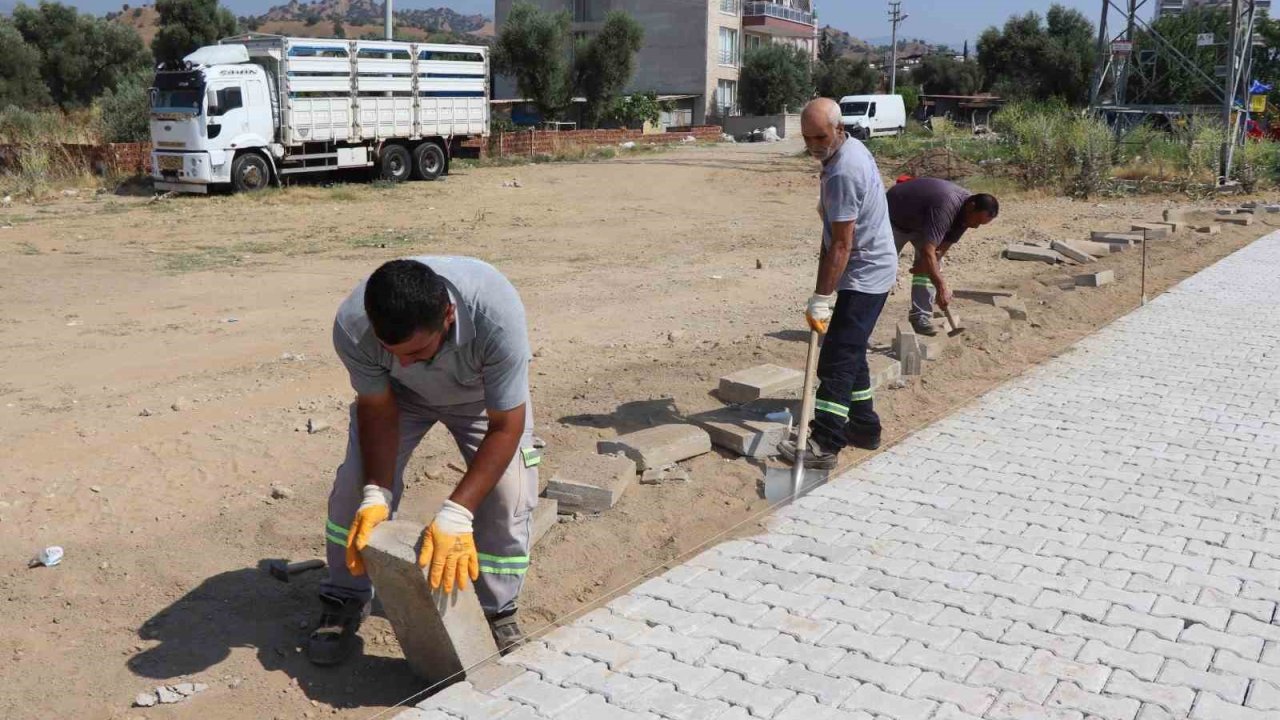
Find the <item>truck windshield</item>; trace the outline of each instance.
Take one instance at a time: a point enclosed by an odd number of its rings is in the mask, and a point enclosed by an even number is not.
[[[841,104],[841,110],[844,116],[864,116],[868,114],[869,102],[859,101],[861,102],[849,102]]]
[[[203,102],[204,88],[203,78],[199,72],[184,71],[180,72],[162,72],[157,74],[151,97],[151,109],[155,112],[172,112],[200,114]]]

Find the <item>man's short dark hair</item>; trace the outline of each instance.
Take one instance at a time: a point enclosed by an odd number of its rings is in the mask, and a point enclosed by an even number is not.
[[[971,195],[966,202],[972,211],[987,213],[993,219],[997,217],[999,213],[999,201],[992,195],[984,193]]]
[[[443,279],[428,266],[418,261],[402,259],[385,263],[370,276],[364,294],[364,307],[376,335],[384,344],[393,345],[403,343],[418,331],[438,332],[443,329],[446,311],[450,303],[447,287]]]

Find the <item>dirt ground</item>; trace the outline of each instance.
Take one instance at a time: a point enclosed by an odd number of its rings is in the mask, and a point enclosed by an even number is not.
[[[509,275],[527,303],[535,359],[532,372],[537,431],[547,442],[544,482],[564,452],[593,448],[596,440],[712,408],[718,376],[766,361],[799,368],[804,354],[802,308],[812,286],[818,240],[816,167],[787,144],[688,148],[608,162],[459,170],[445,181],[398,186],[312,185],[251,197],[182,197],[149,204],[146,198],[86,194],[0,209],[0,529],[0,714],[7,718],[365,718],[422,689],[404,665],[386,620],[374,616],[362,629],[366,655],[343,668],[316,670],[300,652],[320,574],[278,584],[258,569],[263,559],[321,557],[325,502],[334,469],[343,456],[350,389],[328,342],[333,313],[351,286],[385,259],[412,254],[468,254],[490,261]],[[1089,268],[1114,269],[1120,281],[1101,289],[1073,289],[1071,268],[1002,260],[998,252],[1007,241],[1083,238],[1090,229],[1127,229],[1129,220],[1154,220],[1178,198],[1089,201],[1007,194],[1000,219],[957,245],[948,270],[956,287],[1013,287],[1028,301],[1031,322],[1014,322],[994,307],[955,302],[970,331],[920,378],[876,398],[893,442],[1055,353],[1139,304],[1139,251],[1117,254]],[[714,452],[688,463],[694,480],[686,486],[634,486],[611,512],[557,524],[536,549],[523,600],[523,626],[531,632],[761,512],[759,467]],[[1271,230],[1262,214],[1259,223],[1210,237],[1183,233],[1150,247],[1150,295]],[[459,475],[447,433],[431,433],[411,464],[404,516],[426,521]],[[179,705],[131,709],[136,692],[181,679],[207,683],[211,689]],[[876,332],[882,344],[905,315],[907,284],[901,282]],[[65,546],[66,560],[54,569],[25,567],[40,547]],[[312,417],[334,427],[313,435],[302,429]],[[286,486],[289,498],[272,499],[272,486]]]

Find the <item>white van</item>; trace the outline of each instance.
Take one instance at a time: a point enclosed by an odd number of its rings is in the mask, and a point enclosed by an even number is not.
[[[839,102],[842,113],[842,119],[846,132],[856,138],[864,140],[871,137],[897,135],[905,130],[906,116],[903,98],[899,95],[878,94],[845,96]]]

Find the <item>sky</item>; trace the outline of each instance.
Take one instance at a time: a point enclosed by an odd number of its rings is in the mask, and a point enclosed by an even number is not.
[[[903,0],[902,10],[909,16],[900,27],[901,36],[960,46],[966,38],[972,41],[989,25],[1001,25],[1009,15],[1033,10],[1043,14],[1052,4],[1050,0]],[[815,0],[820,21],[862,38],[887,38],[890,33],[886,0]],[[395,7],[451,7],[460,12],[493,15],[494,0],[399,0]],[[221,0],[239,15],[261,13],[271,6],[288,0]],[[67,4],[98,14],[119,9],[124,0],[62,0]],[[1095,24],[1101,3],[1097,0],[1059,0],[1061,4],[1081,10]],[[9,9],[17,0],[0,0],[0,10]],[[142,0],[133,0],[133,4],[143,4]],[[36,4],[37,0],[28,0],[29,4]]]

